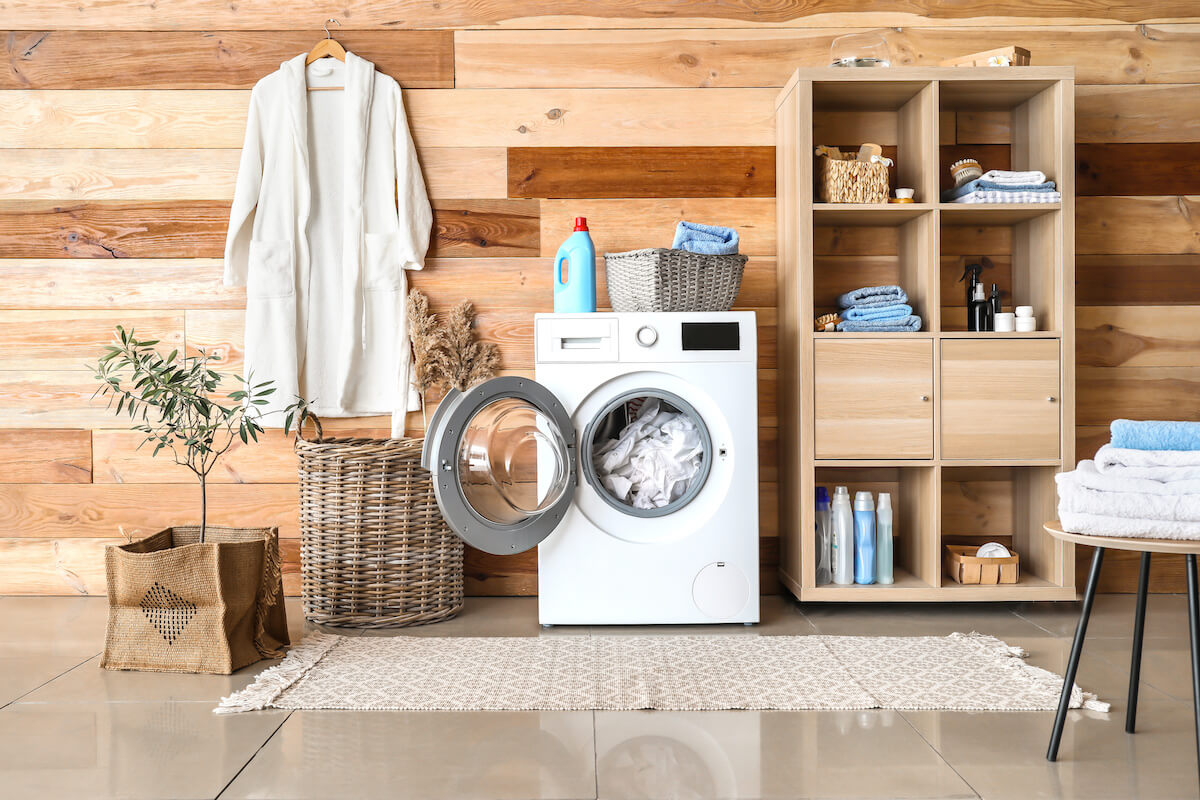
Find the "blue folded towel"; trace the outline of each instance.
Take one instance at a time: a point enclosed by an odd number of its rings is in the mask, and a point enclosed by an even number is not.
[[[677,226],[672,249],[681,249],[700,254],[713,255],[730,255],[738,253],[739,237],[736,231],[732,228],[682,221]]]
[[[985,180],[981,178],[966,183],[961,186],[943,191],[941,195],[942,202],[951,202],[975,191],[1033,192],[1051,192],[1056,190],[1056,185],[1052,180],[1037,184],[1022,184],[1000,183],[995,181]]]
[[[906,292],[898,285],[882,285],[878,286],[860,288],[842,295],[837,299],[838,306],[843,309],[854,307],[861,308],[893,305],[906,303],[908,298]]]
[[[856,322],[892,320],[908,317],[913,314],[913,308],[906,304],[894,304],[885,306],[855,306],[842,311],[843,320]]]
[[[837,330],[847,332],[920,332],[922,325],[921,317],[914,315],[905,317],[871,321],[845,321],[838,324]]]
[[[1135,421],[1124,419],[1113,420],[1110,427],[1112,446],[1118,448],[1145,450],[1193,451],[1200,450],[1200,422],[1168,421]]]

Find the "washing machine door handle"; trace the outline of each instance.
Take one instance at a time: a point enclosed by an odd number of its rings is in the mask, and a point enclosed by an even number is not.
[[[520,553],[537,545],[555,530],[573,502],[578,480],[577,437],[573,422],[560,400],[542,385],[528,378],[506,376],[489,380],[464,392],[450,391],[442,401],[429,424],[422,453],[422,465],[430,471],[439,508],[449,527],[474,548],[499,555]]]

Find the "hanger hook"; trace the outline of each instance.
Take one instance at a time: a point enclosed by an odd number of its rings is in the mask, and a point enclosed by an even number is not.
[[[332,39],[332,36],[328,28],[328,23],[334,23],[340,27],[341,23],[337,19],[333,18],[329,18],[323,25],[323,29],[326,34],[327,39]]]

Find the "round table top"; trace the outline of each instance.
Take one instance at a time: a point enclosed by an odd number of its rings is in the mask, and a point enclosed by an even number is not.
[[[1055,538],[1065,541],[1096,547],[1136,551],[1185,554],[1200,554],[1200,540],[1180,540],[1149,538],[1114,537],[1091,535],[1068,532],[1062,529],[1060,522],[1056,520],[1045,524],[1044,529]]]

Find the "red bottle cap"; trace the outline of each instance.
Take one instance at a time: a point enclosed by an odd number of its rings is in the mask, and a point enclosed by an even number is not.
[[[575,220],[574,231],[588,231],[587,221],[585,217],[576,217]]]

